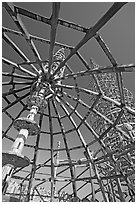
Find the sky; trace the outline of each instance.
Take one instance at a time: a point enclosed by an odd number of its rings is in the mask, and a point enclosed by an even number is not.
[[[99,32],[102,37],[109,48],[112,54],[119,64],[128,64],[135,63],[135,4],[130,2],[123,7]],[[65,20],[79,24],[89,28],[95,24],[99,19],[111,6],[113,2],[62,2],[61,5],[59,17]],[[91,57],[98,65],[105,66],[111,65],[110,63],[102,50],[94,39],[91,39],[79,50],[81,54],[87,62],[89,64]],[[77,45],[79,41],[83,38],[85,34],[59,25],[57,31],[56,41],[73,46]],[[29,33],[43,38],[50,39],[50,27],[49,25],[34,21],[21,15],[21,18]],[[51,3],[46,2],[14,2],[15,5],[32,11],[49,18],[51,15]],[[27,44],[22,38],[9,34],[8,36],[13,40],[26,55],[29,59],[34,60],[34,57]],[[2,54],[5,58],[18,63],[22,61],[15,51],[3,41],[3,49]],[[123,74],[123,81],[126,88],[134,94],[135,94],[135,78],[134,73]],[[4,9],[3,10],[2,17],[3,26],[11,29],[18,30],[16,26]],[[85,70],[82,64],[77,57],[72,57],[68,63],[71,68],[74,72]],[[76,133],[75,132],[67,134],[68,146],[71,148],[80,145],[81,143]],[[42,59],[48,59],[49,46],[43,43],[35,42],[35,44],[40,53]],[[49,149],[50,145],[50,138],[48,134],[43,134],[42,132],[40,140],[40,147]],[[85,126],[83,125],[79,128],[84,138],[86,143],[88,143],[93,140],[93,137]],[[46,159],[50,158],[50,151],[39,151],[37,163],[43,163]],[[16,117],[22,107],[20,103],[8,109],[9,113],[14,117]],[[71,157],[77,160],[83,157],[83,150],[79,149],[75,151],[71,151]],[[6,130],[12,120],[5,114],[3,114],[3,130]],[[78,79],[79,86],[87,88],[91,79],[87,76],[86,80],[82,79]],[[54,147],[56,150],[57,140],[61,140],[61,148],[65,147],[61,135],[54,135]],[[23,153],[31,159],[33,158],[33,149],[31,148],[25,147]],[[49,126],[48,117],[44,117],[42,126],[43,130],[49,132]],[[62,120],[65,130],[71,129],[72,125],[67,117]],[[3,141],[3,150],[6,151],[10,149],[12,142],[5,139]],[[13,127],[8,131],[8,135],[15,139],[18,132]],[[53,119],[53,131],[58,132],[60,128],[56,119]],[[36,137],[29,137],[26,143],[35,145]],[[81,94],[81,98],[85,103],[90,104],[90,99]],[[60,151],[60,159],[66,159],[67,157],[65,151]],[[77,110],[81,113],[83,118],[85,114],[85,109],[80,106]],[[66,80],[64,84],[74,85],[74,80]],[[77,116],[72,115],[77,125],[80,122]],[[9,68],[8,66],[3,65],[3,71],[8,72]],[[13,102],[16,98],[11,95],[7,98]],[[92,147],[92,150],[100,148],[97,143]],[[50,168],[40,170],[45,173],[45,171],[50,174]],[[71,100],[67,99],[70,104],[74,106],[77,104]],[[61,115],[64,114],[59,105],[57,104],[58,109]],[[4,86],[3,92],[7,91],[11,86]],[[88,184],[83,191],[80,191],[80,195],[84,194],[85,190],[88,189]],[[76,97],[76,93],[72,91],[66,91]],[[28,111],[24,111],[21,116],[27,116]],[[69,170],[68,172],[64,173],[65,176],[70,176]],[[45,188],[49,189],[49,184],[45,184]],[[20,96],[28,92],[21,92],[19,95]],[[36,121],[39,122],[39,114],[36,118]],[[54,116],[55,113],[52,106],[52,113]],[[30,67],[24,66],[26,69],[30,70]],[[3,101],[3,106],[5,106],[7,102]],[[66,191],[71,191],[68,187]],[[6,76],[4,82],[8,79]],[[57,46],[54,51],[58,50]],[[68,55],[68,51],[66,51],[66,55]],[[58,188],[63,184],[59,184]],[[70,111],[69,108],[66,109]],[[25,104],[26,99],[24,101]],[[48,114],[47,109],[46,112]]]

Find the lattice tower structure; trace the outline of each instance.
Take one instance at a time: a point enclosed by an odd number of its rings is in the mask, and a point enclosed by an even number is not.
[[[124,190],[125,197],[132,195],[134,198],[135,186],[135,153],[134,149],[135,137],[135,117],[131,114],[126,111],[122,111],[122,108],[118,108],[112,101],[110,102],[100,99],[100,101],[96,104],[95,108],[95,112],[91,113],[91,122],[92,126],[96,132],[100,135],[100,139],[102,139],[104,146],[112,155],[113,160],[107,160],[102,164],[97,165],[99,172],[103,176],[107,176],[109,177],[115,174],[116,171],[121,172],[123,176],[120,180],[121,185]],[[135,103],[134,98],[132,93],[123,86],[122,87],[122,97],[119,90],[120,90],[118,82],[118,75],[113,73],[103,73],[99,74],[96,74],[93,76],[97,79],[98,87],[94,80],[92,75],[90,85],[92,91],[97,91],[98,88],[100,92],[114,101],[121,102],[121,98],[123,98],[126,105],[135,110]],[[102,68],[98,65],[91,59],[91,69],[99,69]],[[96,115],[96,111],[102,114],[106,117],[106,120]],[[111,181],[111,184],[115,190],[115,181]],[[120,127],[120,132],[115,127],[116,125],[119,129]],[[93,99],[91,96],[91,104]],[[110,125],[110,121],[112,121],[112,125]],[[125,150],[127,150],[127,154],[126,155]],[[131,148],[128,153],[129,147]],[[121,134],[125,132],[127,134]],[[111,195],[110,198],[111,200]]]

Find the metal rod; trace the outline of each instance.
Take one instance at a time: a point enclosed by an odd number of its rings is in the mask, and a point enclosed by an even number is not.
[[[33,162],[31,172],[29,181],[27,194],[26,199],[27,202],[31,201],[30,200],[30,194],[33,182],[35,176],[36,168],[36,162],[38,153],[38,149],[40,140],[40,133],[37,135],[35,148],[34,153]],[[42,113],[40,114],[39,125],[39,126],[41,130],[42,122],[43,114]]]
[[[41,60],[40,56],[33,42],[30,38],[29,34],[22,21],[18,14],[16,9],[13,4],[13,3],[10,2],[10,3],[3,2],[3,5],[4,7],[7,11],[15,23],[18,28],[23,34],[24,37],[31,49],[37,61]]]
[[[27,97],[30,93],[28,91],[28,93],[22,96],[11,103],[4,108],[3,107],[2,112],[4,112],[11,107],[23,99]]]
[[[68,146],[66,137],[64,132],[64,128],[60,118],[60,116],[57,110],[55,102],[53,100],[52,104],[53,102],[53,106],[55,110],[55,112],[58,117],[58,122],[60,127],[64,142],[66,149],[69,162],[70,166],[70,171],[72,179],[74,179],[74,174],[71,163],[72,163],[70,155]],[[75,198],[76,196],[77,198],[77,193],[75,180],[74,182],[73,180],[72,185]]]
[[[22,33],[5,27],[2,27],[2,32],[6,32],[19,36],[23,36],[23,34]],[[30,34],[30,38],[33,40],[40,41],[40,42],[50,44],[50,40],[43,38],[33,35]],[[61,43],[57,42],[55,42],[55,46],[58,46],[62,48],[62,47],[66,49],[70,49],[69,50],[73,49],[73,46]]]
[[[54,148],[53,143],[53,126],[52,122],[51,111],[50,103],[48,100],[48,108],[49,118],[49,122],[50,136],[50,142],[51,156],[51,197],[50,201],[52,202],[54,198],[54,183],[55,185],[54,176],[54,162],[53,153],[54,149],[52,148]]]
[[[95,35],[97,31],[101,29],[112,17],[112,16],[116,14],[121,7],[124,6],[125,2],[116,2],[118,3],[114,3],[112,6],[105,14],[93,27],[89,28],[88,32],[86,34],[82,40],[76,45],[74,49],[72,49],[70,54],[68,56],[60,65],[56,70],[52,76],[52,79],[54,75],[59,71],[61,67],[63,67],[68,60],[75,54],[76,54],[77,51],[90,39]]]
[[[26,62],[30,62],[30,61],[26,56],[19,48],[5,33],[3,33],[2,36],[6,43],[8,43],[8,45],[12,47],[15,52],[17,52],[18,55]],[[31,67],[33,72],[34,70],[37,74],[38,71],[36,67],[32,64]]]
[[[36,77],[37,75],[33,73],[22,67],[14,62],[12,62],[12,61],[5,58],[2,58],[2,62],[10,66],[10,67],[14,67],[24,73],[30,75],[28,76],[32,76]]]
[[[60,3],[54,2],[52,4],[52,15],[50,21],[51,25],[50,36],[50,41],[49,56],[49,62],[48,67],[49,65],[48,71],[49,76],[50,74],[51,68],[53,57],[53,51],[55,43],[56,33],[57,28],[58,24],[58,20],[60,8]]]
[[[36,78],[26,76],[24,75],[20,75],[15,73],[15,74],[8,73],[6,72],[2,72],[2,75],[7,77],[11,77],[15,78],[13,77],[17,78],[30,80],[34,80]]]
[[[46,24],[51,25],[51,23],[50,19],[44,16],[40,15],[39,15],[35,13],[19,7],[15,6],[16,9],[19,14],[23,15],[28,17]],[[88,30],[88,28],[85,28],[85,27],[72,22],[67,21],[62,19],[58,19],[58,24],[59,24],[66,27],[82,32],[87,32]]]

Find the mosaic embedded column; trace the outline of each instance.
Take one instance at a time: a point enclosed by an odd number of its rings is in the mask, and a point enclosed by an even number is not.
[[[34,120],[35,115],[36,115],[38,110],[41,112],[43,112],[47,105],[47,100],[53,96],[55,93],[62,91],[58,88],[54,90],[53,90],[50,83],[48,83],[47,78],[48,80],[46,68],[48,69],[48,63],[45,69],[43,74],[41,70],[39,72],[39,77],[37,81],[32,86],[30,92],[30,96],[28,99],[27,104],[30,109],[30,111],[29,115],[25,118],[18,118],[14,123],[14,128],[18,130],[19,132],[16,139],[11,148],[11,151],[2,154],[2,161],[3,165],[2,174],[2,190],[3,194],[5,194],[8,184],[15,168],[22,168],[28,166],[30,162],[29,159],[21,154],[25,143],[29,135],[30,136],[37,135],[39,131],[39,127]],[[64,48],[63,48],[59,50],[53,55],[53,62],[51,72],[50,74],[53,74],[60,64],[65,58]],[[62,67],[57,73],[54,78],[55,79],[62,77],[64,72],[65,67]],[[59,80],[55,83],[59,84],[62,82]]]
[[[3,188],[2,190],[3,194],[4,194],[7,188],[8,184],[9,181],[15,168],[25,167],[29,165],[30,162],[29,159],[21,154],[25,143],[29,135],[37,135],[39,131],[39,127],[34,120],[34,116],[36,115],[38,108],[37,106],[32,106],[30,113],[26,118],[18,118],[14,123],[14,128],[18,130],[19,132],[19,133],[16,138],[16,139],[11,148],[11,151],[4,153],[3,154],[3,163],[2,178]]]
[[[25,167],[29,165],[29,159],[21,154],[25,143],[29,135],[30,136],[36,135],[38,134],[40,130],[38,125],[37,124],[34,120],[35,116],[36,115],[38,110],[41,111],[46,107],[47,103],[46,99],[52,96],[53,94],[49,85],[44,83],[40,83],[42,84],[35,84],[33,87],[33,92],[32,90],[27,102],[29,107],[30,107],[30,111],[29,115],[26,118],[22,117],[23,118],[18,118],[14,123],[14,128],[18,130],[19,132],[16,139],[11,148],[11,151],[7,152],[8,153],[3,153],[3,159],[2,157],[3,162],[2,179],[3,188],[2,189],[3,194],[5,194],[9,182],[15,168]]]

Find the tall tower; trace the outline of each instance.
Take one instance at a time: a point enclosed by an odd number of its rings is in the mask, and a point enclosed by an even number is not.
[[[44,110],[47,106],[47,101],[53,96],[55,92],[57,94],[61,91],[57,88],[53,89],[51,84],[46,80],[47,78],[48,64],[46,64],[45,68],[45,72],[40,71],[39,74],[37,81],[33,84],[30,91],[30,95],[27,100],[27,104],[30,110],[29,115],[28,113],[27,117],[23,117],[16,119],[13,125],[14,127],[19,133],[16,138],[9,152],[4,152],[2,155],[2,162],[3,166],[2,171],[2,193],[5,194],[9,183],[13,173],[16,168],[25,167],[29,165],[30,163],[29,159],[25,156],[22,155],[23,148],[28,136],[34,136],[40,133],[40,128],[38,124],[36,123],[35,118],[38,112],[44,112]],[[53,56],[53,61],[51,70],[51,74],[53,74],[60,64],[65,58],[65,55],[63,47],[62,49],[58,50]],[[64,71],[65,67],[64,67],[60,70],[59,70],[55,76],[55,80],[63,76]],[[57,80],[57,83],[59,84],[62,82]]]

